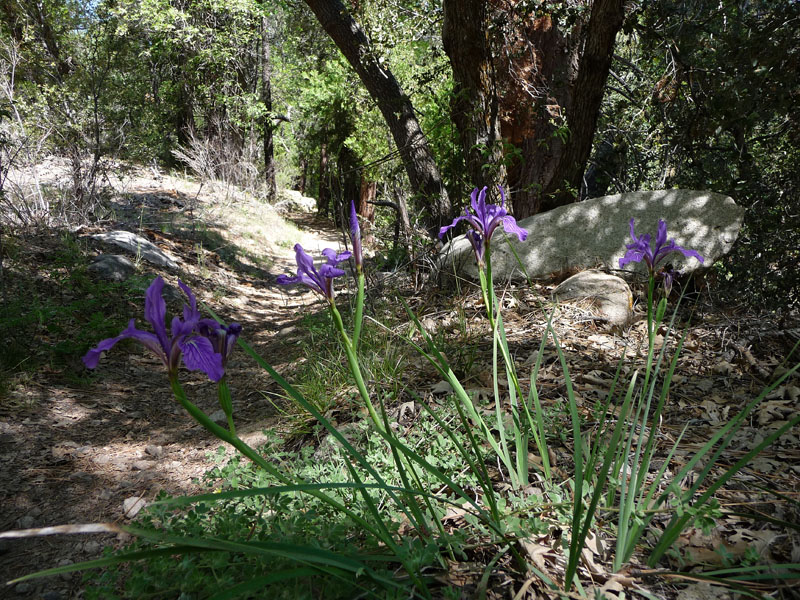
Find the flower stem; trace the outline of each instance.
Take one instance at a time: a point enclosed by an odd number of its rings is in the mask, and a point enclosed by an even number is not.
[[[369,413],[370,417],[378,430],[385,433],[385,429],[372,402],[361,372],[356,351],[353,343],[346,333],[340,313],[332,301],[329,306],[334,322],[342,340],[342,344],[345,350],[350,370],[355,380],[356,385]]]
[[[362,268],[357,268],[357,293],[354,318],[353,345],[356,352],[358,351],[363,319],[363,314],[365,291],[365,276]]]
[[[207,430],[221,440],[233,446],[236,450],[273,476],[279,481],[286,485],[303,484],[302,480],[294,481],[282,473],[272,464],[237,436],[214,422],[198,407],[189,400],[176,376],[172,376],[169,381],[175,397],[192,418]],[[315,497],[348,516],[390,547],[394,547],[394,541],[385,535],[377,528],[334,498],[318,490],[305,490],[308,494]]]
[[[230,433],[235,436],[236,434],[232,413],[232,403],[230,391],[227,382],[227,376],[225,376],[218,382],[218,396],[219,404],[226,416]]]
[[[479,267],[481,275],[481,282],[482,291],[492,332],[494,333],[496,325],[494,316],[495,302],[491,261],[491,250],[489,240],[485,240],[485,271]]]

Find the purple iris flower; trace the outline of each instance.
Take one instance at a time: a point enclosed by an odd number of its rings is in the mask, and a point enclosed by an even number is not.
[[[182,359],[188,370],[205,372],[211,381],[219,381],[224,375],[221,355],[215,352],[211,342],[196,331],[200,318],[195,298],[191,290],[179,280],[179,285],[189,299],[190,305],[184,305],[183,320],[176,316],[172,319],[170,336],[165,328],[166,304],[162,295],[164,280],[159,276],[154,279],[146,292],[145,305],[145,318],[152,326],[154,333],[139,330],[135,326],[135,319],[131,319],[127,328],[116,337],[103,340],[82,358],[86,367],[92,369],[96,368],[102,353],[111,349],[115,344],[123,339],[130,338],[139,341],[156,354],[167,367],[170,377],[176,376]]]
[[[667,226],[664,220],[659,219],[657,236],[655,242],[655,247],[652,247],[650,234],[644,234],[637,238],[634,229],[634,218],[630,218],[630,234],[633,242],[626,245],[627,252],[619,261],[620,268],[631,262],[645,262],[651,274],[654,274],[660,262],[668,255],[677,251],[688,257],[694,257],[704,264],[704,259],[694,250],[686,249],[678,246],[673,239],[667,240]]]
[[[333,302],[333,278],[345,275],[345,271],[338,268],[338,264],[349,259],[353,255],[348,251],[338,254],[333,249],[327,248],[321,252],[327,259],[327,263],[321,265],[319,269],[315,268],[313,260],[298,243],[294,247],[296,253],[297,275],[293,277],[283,275],[277,276],[276,283],[281,285],[304,284],[321,295],[330,302]]]
[[[495,230],[502,224],[504,230],[508,233],[517,235],[520,241],[525,241],[528,232],[516,225],[516,220],[504,209],[505,195],[502,186],[498,186],[501,196],[501,205],[486,204],[486,193],[488,188],[484,187],[479,193],[478,187],[474,189],[471,195],[471,201],[472,213],[465,209],[464,215],[458,217],[449,225],[441,228],[439,234],[440,239],[444,237],[446,232],[457,225],[459,221],[466,220],[474,228],[466,234],[475,251],[479,264],[483,264],[485,252]]]
[[[356,265],[356,269],[360,271],[363,267],[363,258],[361,234],[359,223],[354,201],[351,201],[350,218],[350,234],[353,250],[352,255]]]
[[[221,324],[212,319],[201,319],[198,324],[198,329],[199,333],[210,341],[215,353],[220,354],[223,367],[225,367],[228,359],[242,330],[242,326],[235,322],[228,325]]]

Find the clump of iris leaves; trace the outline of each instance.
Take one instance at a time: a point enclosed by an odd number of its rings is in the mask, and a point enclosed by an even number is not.
[[[108,568],[91,579],[87,598],[179,598],[458,598],[466,594],[482,598],[496,583],[526,590],[531,581],[555,594],[593,594],[590,580],[582,576],[580,556],[600,520],[615,541],[609,570],[620,573],[635,559],[657,567],[687,526],[708,527],[721,513],[713,495],[755,456],[800,422],[800,415],[780,425],[730,465],[724,452],[760,401],[800,367],[789,368],[720,429],[679,469],[670,469],[672,456],[686,432],[685,427],[663,461],[654,461],[659,427],[686,332],[674,332],[676,310],[668,314],[666,296],[658,298],[661,285],[669,287],[678,274],[660,265],[674,251],[702,262],[700,254],[667,239],[667,224],[660,220],[657,235],[636,235],[631,219],[631,240],[619,264],[641,263],[648,271],[647,310],[648,345],[645,364],[624,379],[622,360],[606,396],[593,409],[601,430],[589,436],[579,411],[566,358],[549,319],[525,390],[508,346],[501,309],[492,281],[491,252],[493,237],[500,228],[523,243],[526,234],[506,211],[502,187],[500,204],[486,203],[487,189],[473,191],[470,209],[441,231],[441,235],[464,220],[479,269],[482,295],[491,332],[493,387],[489,406],[482,406],[466,391],[444,353],[406,304],[407,328],[383,329],[428,362],[454,391],[445,402],[434,404],[407,390],[423,408],[423,417],[407,432],[388,416],[392,397],[373,384],[376,351],[362,337],[365,287],[358,218],[351,206],[351,252],[323,251],[325,262],[319,265],[297,244],[297,276],[279,278],[278,284],[308,286],[324,301],[357,397],[370,418],[359,425],[337,429],[299,390],[284,379],[240,337],[241,327],[201,318],[191,289],[179,282],[190,303],[167,331],[161,278],[155,280],[146,294],[145,315],[154,332],[137,329],[133,320],[120,335],[102,341],[83,360],[92,369],[120,339],[131,338],[144,344],[164,361],[175,398],[196,421],[240,454],[206,476],[213,491],[195,497],[159,498],[133,526],[107,525],[105,530],[129,532],[139,541],[96,561],[51,569],[15,580],[94,567]],[[225,364],[237,342],[285,391],[287,397],[315,420],[324,440],[319,448],[288,452],[277,438],[258,452],[237,436]],[[571,427],[572,471],[566,481],[549,464],[548,442],[555,435],[538,396],[537,381],[547,343],[555,347],[566,388],[565,408]],[[759,595],[747,583],[767,579],[777,582],[799,577],[798,565],[753,565],[696,574],[692,577],[722,582],[746,594]],[[205,372],[218,386],[220,405],[227,415],[228,428],[216,424],[188,398],[180,382],[180,362],[189,369]],[[563,573],[544,573],[525,555],[524,544],[539,535],[562,530]],[[339,265],[354,258],[357,293],[347,328],[335,300],[333,281],[346,273]],[[447,578],[452,566],[468,562],[473,576],[468,584]],[[660,328],[676,341],[656,349],[655,338]]]

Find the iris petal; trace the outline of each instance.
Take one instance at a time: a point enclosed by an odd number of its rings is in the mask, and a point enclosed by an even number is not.
[[[362,242],[361,237],[360,227],[354,201],[351,201],[350,220],[350,234],[353,251],[353,256],[355,260],[356,266],[359,270],[362,268],[363,258]]]
[[[185,365],[189,370],[196,371],[202,371],[206,373],[210,380],[217,382],[221,379],[224,374],[221,355],[215,352],[211,343],[207,338],[200,336],[194,336],[189,338],[185,338],[178,342],[178,344],[183,354],[183,360]]]
[[[196,322],[200,320],[200,315],[197,309],[197,304],[195,296],[190,288],[179,279],[178,284],[189,300],[190,306],[184,305],[183,311],[184,319],[188,322]]]
[[[462,215],[457,217],[456,217],[450,225],[444,226],[440,229],[439,234],[439,238],[442,239],[447,231],[453,228],[461,221],[469,218],[469,215]]]
[[[98,343],[98,345],[87,352],[82,359],[85,366],[90,369],[96,368],[102,353],[109,350],[120,341],[128,337],[123,330],[123,333],[115,337],[105,339]],[[134,327],[135,319],[131,319],[129,323],[129,328]]]
[[[518,235],[517,236],[520,241],[525,241],[527,238],[528,232],[524,229],[518,226],[515,219],[511,215],[507,215],[502,218],[503,227],[506,233]]]
[[[86,367],[92,369],[96,368],[102,353],[109,350],[120,341],[124,339],[134,339],[142,343],[152,351],[166,364],[167,360],[166,352],[157,336],[151,333],[140,330],[135,327],[135,319],[131,319],[127,328],[116,337],[103,340],[94,348],[88,351],[82,360]]]
[[[153,281],[146,292],[145,301],[145,317],[154,329],[155,333],[159,340],[165,353],[169,347],[169,343],[165,325],[166,311],[166,304],[163,298],[162,293],[164,285],[164,281],[162,277],[158,276]]]

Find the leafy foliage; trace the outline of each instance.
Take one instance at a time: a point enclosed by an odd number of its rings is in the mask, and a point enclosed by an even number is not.
[[[605,180],[593,193],[681,187],[713,190],[728,194],[746,208],[745,228],[732,254],[726,258],[722,274],[729,299],[774,307],[798,304],[800,284],[795,268],[799,238],[800,179],[796,167],[800,124],[796,118],[798,102],[795,77],[800,41],[795,24],[800,17],[798,3],[683,2],[678,1],[645,3],[629,17],[618,51],[600,125],[597,132],[594,164],[588,173]]]

